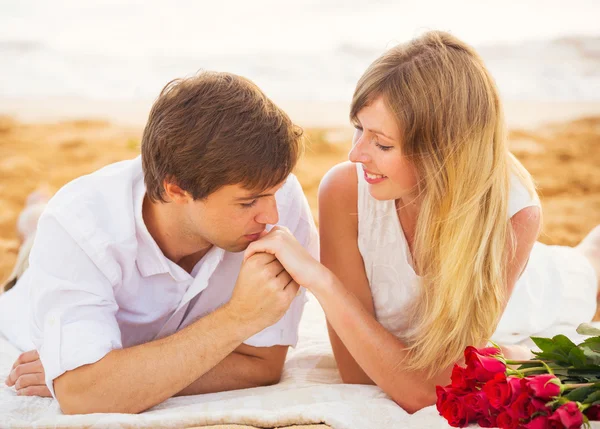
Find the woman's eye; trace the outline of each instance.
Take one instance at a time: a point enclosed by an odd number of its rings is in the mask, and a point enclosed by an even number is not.
[[[244,208],[248,208],[252,207],[256,204],[257,200],[256,198],[249,203],[241,203],[240,205]]]
[[[378,148],[383,151],[387,151],[393,148],[393,146],[386,146],[379,144],[376,140],[375,143]]]
[[[372,141],[379,149],[383,151],[387,151],[393,148],[393,146],[387,146],[381,145],[376,137],[374,137]]]

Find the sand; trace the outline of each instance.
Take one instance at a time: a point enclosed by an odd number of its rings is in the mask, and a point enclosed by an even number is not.
[[[134,120],[122,120],[119,110],[104,110],[111,121],[92,119],[64,120],[50,120],[53,116],[72,117],[75,113],[72,106],[54,108],[45,104],[38,107],[39,112],[46,112],[46,120],[35,116],[35,111],[28,117],[23,118],[24,105],[13,107],[12,111],[19,119],[7,116],[0,117],[0,281],[8,275],[15,260],[20,242],[15,227],[17,218],[29,193],[40,187],[47,187],[51,193],[72,179],[119,160],[132,158],[138,155],[142,126]],[[544,210],[544,226],[541,241],[554,244],[575,245],[594,226],[600,223],[600,106],[591,104],[509,104],[506,112],[511,125],[510,140],[511,148],[533,175],[538,184]],[[335,117],[339,114],[325,114],[335,110],[333,106],[325,104],[315,111],[298,107],[290,113],[299,123],[306,125],[307,149],[295,172],[300,179],[314,214],[317,215],[317,189],[323,174],[333,165],[346,159],[351,142],[352,130]],[[583,113],[596,115],[567,120]],[[0,110],[11,110],[5,105],[0,106]],[[79,113],[89,112],[95,109],[83,109]],[[97,109],[109,107],[101,104]],[[96,111],[98,117],[104,116]]]

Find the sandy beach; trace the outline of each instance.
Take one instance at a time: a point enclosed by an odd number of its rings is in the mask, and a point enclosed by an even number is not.
[[[20,242],[16,229],[16,221],[28,194],[42,186],[53,192],[72,179],[96,170],[107,164],[138,155],[143,123],[150,104],[129,105],[116,103],[84,103],[76,101],[51,104],[52,100],[36,103],[25,100],[11,104],[4,100],[0,105],[0,187],[0,280],[8,275],[15,261]],[[544,228],[540,240],[545,243],[575,245],[594,226],[600,223],[600,103],[526,103],[506,103],[511,149],[530,171],[538,184],[544,211]],[[317,189],[323,174],[333,165],[346,159],[351,143],[352,130],[347,124],[345,106],[340,103],[323,103],[307,104],[281,103],[296,122],[305,127],[307,137],[305,154],[295,171],[301,182],[315,216],[317,212]]]

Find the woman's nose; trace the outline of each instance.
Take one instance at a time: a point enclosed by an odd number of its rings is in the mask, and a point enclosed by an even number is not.
[[[366,163],[370,161],[370,157],[365,149],[366,143],[364,138],[364,134],[361,134],[359,138],[355,138],[353,146],[349,153],[349,161],[356,163]]]

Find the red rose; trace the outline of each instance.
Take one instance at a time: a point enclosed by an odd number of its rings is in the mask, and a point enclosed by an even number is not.
[[[495,414],[490,413],[488,416],[482,417],[477,420],[477,424],[481,427],[488,428],[494,428],[498,427]]]
[[[441,414],[442,405],[447,399],[449,395],[449,394],[454,392],[454,389],[450,386],[443,387],[441,386],[436,386],[436,394],[437,396],[436,407],[439,413]]]
[[[526,383],[527,379],[517,377],[513,376],[507,377],[507,383],[510,389],[510,402],[515,401],[520,394],[524,391],[526,387]]]
[[[563,429],[562,423],[555,421],[550,420],[547,416],[543,415],[537,417],[533,419],[528,423],[523,426],[527,429]]]
[[[467,377],[466,369],[456,364],[455,364],[452,371],[451,380],[451,387],[467,391],[472,391],[474,387],[475,383]]]
[[[529,396],[525,391],[516,398],[514,402],[511,403],[510,408],[512,414],[515,418],[519,420],[523,419],[528,419],[531,415],[533,413],[529,406],[531,401]]]
[[[527,386],[528,390],[536,397],[546,401],[559,395],[560,395],[560,380],[552,374],[544,374],[531,377],[528,377]]]
[[[489,414],[489,405],[488,400],[485,395],[483,391],[472,393],[467,394],[464,398],[464,404],[466,408],[469,419],[471,421],[481,418]]]
[[[583,417],[581,412],[575,402],[569,402],[559,407],[549,418],[549,421],[553,421],[560,422],[567,429],[572,429],[579,428],[583,423]]]
[[[507,382],[506,377],[504,373],[497,373],[492,380],[488,381],[483,387],[483,390],[491,406],[497,409],[501,409],[508,404],[512,396],[511,389]]]
[[[531,401],[531,405],[534,412],[549,413],[551,413],[551,409],[546,406],[546,401],[541,400],[537,398],[532,398]]]
[[[510,413],[506,411],[502,411],[498,416],[496,422],[499,428],[506,429],[515,429],[519,427],[519,421]]]
[[[467,367],[466,375],[469,379],[486,382],[494,378],[494,375],[498,373],[504,373],[506,370],[506,364],[493,356],[500,355],[499,350],[494,348],[485,348],[479,350],[469,345],[465,350],[464,354]]]
[[[440,386],[436,386],[436,391],[438,398],[436,405],[439,412],[448,422],[452,427],[465,427],[468,423],[467,410],[464,404],[464,398],[459,396],[453,391],[450,389],[443,388]]]
[[[521,421],[524,420],[528,420],[534,413],[539,412],[544,412],[549,411],[546,407],[544,402],[537,399],[531,397],[527,391],[523,391],[510,405],[510,411],[513,416]]]
[[[590,420],[596,421],[600,420],[600,405],[596,405],[586,409],[585,414],[588,418]]]
[[[466,348],[468,349],[469,348],[473,349],[476,353],[482,356],[497,356],[501,354],[501,350],[495,347],[489,347],[477,349],[471,346],[470,346]],[[465,350],[465,356],[466,358],[466,354],[467,350]]]

